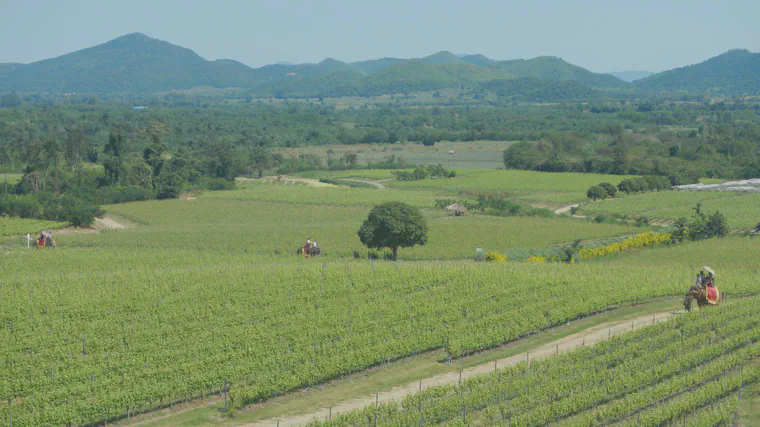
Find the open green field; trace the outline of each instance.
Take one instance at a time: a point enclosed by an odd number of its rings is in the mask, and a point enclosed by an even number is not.
[[[0,237],[19,236],[27,234],[36,234],[43,230],[53,230],[62,228],[67,226],[69,224],[53,221],[37,220],[6,217],[0,217]]]
[[[401,201],[421,208],[434,207],[437,191],[416,191],[412,192],[392,191],[380,191],[370,188],[366,189],[344,188],[316,188],[308,186],[298,185],[287,186],[271,184],[272,185],[260,184],[241,190],[210,192],[202,194],[199,198],[207,200],[219,199],[226,200],[255,201],[262,201],[287,204],[295,204],[317,206],[371,206],[390,201]]]
[[[441,164],[447,168],[464,169],[474,168],[479,169],[496,169],[503,168],[503,152],[512,143],[507,141],[444,142],[427,147],[419,143],[387,144],[380,145],[374,144],[307,146],[280,150],[281,153],[288,157],[296,157],[301,154],[312,154],[318,156],[326,163],[328,156],[327,150],[331,150],[335,157],[340,157],[345,153],[350,152],[358,154],[358,163],[363,165],[369,162],[376,163],[384,161],[386,157],[391,155],[400,156],[411,164],[429,165]]]
[[[57,251],[31,251],[13,246],[0,257],[4,271],[0,288],[0,420],[14,418],[14,426],[96,424],[230,389],[228,394],[238,406],[315,385],[394,360],[432,351],[456,358],[506,343],[610,308],[679,297],[693,280],[696,267],[708,263],[719,272],[718,285],[733,298],[760,292],[758,281],[760,239],[738,237],[638,250],[579,264],[510,262],[478,263],[471,260],[476,248],[505,252],[517,248],[537,248],[580,240],[605,239],[642,231],[638,228],[565,218],[467,216],[453,218],[431,207],[433,199],[449,191],[536,191],[557,194],[571,193],[599,178],[593,175],[495,171],[473,171],[442,186],[432,185],[444,180],[418,181],[424,188],[355,189],[285,185],[253,185],[246,189],[203,194],[195,200],[148,201],[106,206],[108,212],[131,220],[129,228],[85,234],[60,234]],[[387,200],[403,200],[419,206],[429,226],[429,242],[424,246],[400,250],[401,262],[369,261],[356,233],[372,206]],[[307,236],[317,240],[325,256],[307,259],[294,254]],[[488,187],[495,177],[505,184],[501,188]],[[754,334],[754,326],[740,325]],[[590,372],[601,365],[586,365]]]
[[[584,201],[588,187],[604,182],[609,182],[615,185],[627,177],[622,176],[574,173],[554,173],[514,170],[483,170],[449,179],[428,179],[420,181],[396,182],[388,183],[396,188],[405,189],[419,189],[430,190],[435,189],[453,194],[461,192],[474,191],[486,191],[505,192],[511,197],[523,200],[539,202],[560,203],[560,204]]]
[[[584,205],[581,211],[592,213],[608,213],[641,216],[652,218],[676,220],[681,217],[690,217],[697,203],[701,203],[703,212],[710,213],[719,210],[726,215],[730,228],[734,229],[753,227],[760,222],[760,194],[739,194],[728,192],[669,191],[664,192],[653,192],[610,199]]]
[[[385,186],[403,190],[412,190],[423,195],[432,193],[448,197],[459,194],[470,194],[490,192],[505,194],[510,198],[526,202],[544,204],[569,204],[587,201],[586,191],[588,187],[604,182],[609,182],[615,185],[629,176],[571,173],[555,173],[515,170],[471,169],[455,169],[457,177],[442,179],[426,179],[418,181],[396,181],[392,170],[372,170],[318,171],[300,173],[297,175],[309,178],[329,178],[333,179],[350,178],[362,180],[379,181]]]
[[[15,184],[21,180],[22,176],[22,174],[12,173],[8,173],[7,175],[3,173],[4,174],[0,174],[0,185],[4,185],[6,181],[6,175],[7,177],[7,181],[10,185]]]
[[[185,248],[217,248],[227,252],[242,251],[288,259],[308,236],[314,238],[328,257],[352,257],[354,250],[366,257],[367,251],[360,243],[356,232],[374,203],[367,203],[363,206],[343,206],[342,203],[357,203],[363,197],[378,196],[377,204],[394,194],[414,196],[416,192],[400,192],[391,190],[318,188],[297,186],[261,186],[262,189],[212,193],[193,201],[173,201],[145,202],[108,206],[111,212],[151,226],[114,234],[108,241],[95,236],[84,236],[77,239],[78,244],[97,245],[131,245]],[[541,247],[562,243],[637,233],[642,230],[631,226],[595,223],[562,218],[466,216],[453,218],[439,210],[425,209],[424,213],[429,225],[429,244],[401,250],[400,255],[405,259],[455,259],[473,257],[476,248],[504,252],[510,249]],[[323,204],[313,205],[289,202],[299,194],[311,194],[310,198]],[[284,203],[257,200],[259,194],[270,200],[289,200]],[[200,229],[198,224],[214,224]],[[173,236],[167,242],[164,236]]]

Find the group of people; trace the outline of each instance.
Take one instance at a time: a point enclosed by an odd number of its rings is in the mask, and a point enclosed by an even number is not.
[[[715,278],[714,271],[709,267],[705,266],[697,275],[696,284],[697,288],[704,290],[707,301],[711,304],[718,304],[720,297],[715,284]]]
[[[697,274],[696,285],[699,288],[704,289],[708,287],[715,287],[714,271],[706,267]]]
[[[302,249],[303,249],[303,253],[305,257],[318,253],[319,249],[316,241],[312,241],[310,237],[308,238],[307,238],[305,243]]]
[[[36,244],[37,248],[42,248],[49,247],[54,249],[56,247],[56,243],[51,233],[43,231],[40,235],[38,239],[36,240]]]

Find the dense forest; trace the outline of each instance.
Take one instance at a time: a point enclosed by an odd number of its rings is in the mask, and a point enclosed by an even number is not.
[[[760,178],[760,104],[747,102],[713,103],[648,101],[644,102],[596,102],[544,105],[516,104],[453,105],[394,107],[381,105],[342,109],[317,103],[270,105],[252,102],[229,105],[224,101],[193,108],[159,97],[140,109],[115,104],[56,104],[7,94],[3,98],[7,108],[0,108],[0,170],[24,174],[17,184],[5,185],[0,202],[0,214],[63,220],[86,225],[98,211],[99,204],[156,198],[174,198],[189,190],[232,188],[235,177],[272,171],[289,172],[311,169],[373,167],[396,168],[412,166],[395,157],[375,165],[359,164],[354,155],[328,162],[314,156],[286,158],[275,152],[275,148],[335,144],[390,144],[405,142],[433,145],[440,141],[517,141],[504,152],[505,167],[557,172],[568,171],[667,176],[678,182],[690,182],[702,177],[739,178]]]

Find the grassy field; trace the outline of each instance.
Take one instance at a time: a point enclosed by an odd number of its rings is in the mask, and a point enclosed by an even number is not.
[[[8,175],[7,173],[7,182],[12,185],[15,184],[21,180],[22,176],[22,174],[9,173]],[[4,185],[6,177],[6,174],[2,173],[4,174],[0,174],[0,185]]]
[[[52,221],[38,220],[24,219],[5,217],[0,217],[0,237],[17,236],[21,236],[27,234],[36,234],[43,230],[53,230],[66,227],[69,224],[60,222]]]
[[[291,185],[260,184],[241,190],[208,192],[201,195],[200,199],[210,200],[219,199],[224,200],[261,201],[290,204],[321,206],[374,206],[381,203],[391,201],[401,201],[421,208],[434,207],[437,191],[416,191],[412,192],[392,191],[380,191],[370,188],[334,188],[330,187],[316,188],[307,186]]]
[[[352,257],[354,250],[366,257],[367,249],[362,246],[356,233],[372,206],[340,206],[344,200],[357,200],[352,195],[381,195],[394,193],[380,190],[341,189],[335,206],[324,205],[331,198],[312,196],[324,204],[319,206],[296,203],[275,203],[237,197],[239,192],[225,192],[211,193],[214,197],[200,198],[194,201],[160,201],[133,203],[106,207],[111,212],[150,225],[123,233],[116,233],[107,241],[94,236],[76,238],[77,244],[100,245],[187,248],[215,248],[228,252],[243,250],[252,253],[289,259],[308,236],[316,239],[327,257]],[[400,250],[400,256],[405,259],[437,259],[472,258],[476,248],[504,252],[510,249],[540,247],[561,243],[635,233],[642,230],[631,226],[595,223],[562,218],[506,217],[472,216],[460,217],[449,216],[439,210],[425,209],[424,213],[430,229],[429,243],[423,246]],[[300,187],[266,186],[270,198],[288,198],[295,194],[313,193],[318,194],[335,192],[335,189]],[[197,229],[199,224],[213,224],[213,228]],[[412,196],[414,192],[401,192]],[[163,236],[173,236],[167,241]]]
[[[590,213],[609,213],[631,215],[673,220],[691,215],[696,204],[701,202],[703,211],[709,213],[719,210],[726,215],[730,228],[735,229],[755,226],[760,220],[760,194],[740,194],[724,192],[666,191],[664,192],[654,192],[616,198],[588,204],[582,207],[582,211]]]
[[[321,158],[325,164],[328,157],[327,151],[331,150],[337,158],[348,152],[356,153],[359,159],[358,163],[363,165],[369,162],[375,163],[382,162],[387,156],[394,155],[402,157],[409,163],[425,165],[434,164],[441,164],[447,168],[466,169],[470,168],[487,169],[496,169],[503,168],[503,152],[512,143],[505,141],[444,142],[428,147],[418,143],[390,144],[371,144],[310,146],[279,150],[285,157],[296,157],[301,154],[313,154]]]
[[[437,190],[453,194],[464,192],[481,192],[488,191],[506,193],[510,197],[526,201],[557,203],[563,204],[584,201],[588,187],[604,182],[609,182],[615,185],[627,177],[622,176],[574,173],[553,173],[513,170],[478,170],[468,174],[446,179],[429,179],[418,181],[401,182],[397,181],[388,183],[395,188],[404,189],[412,189]]]

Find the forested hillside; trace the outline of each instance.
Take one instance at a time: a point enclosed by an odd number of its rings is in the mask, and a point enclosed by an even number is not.
[[[751,52],[747,50],[732,50],[701,63],[663,72],[635,82],[634,86],[642,90],[663,92],[667,91],[709,93],[738,96],[745,95],[760,95],[760,54]]]
[[[506,71],[518,77],[535,77],[551,81],[575,81],[593,87],[600,87],[619,88],[624,87],[628,84],[617,78],[607,74],[597,74],[578,66],[566,62],[560,58],[544,56],[526,60],[501,61],[492,66]]]
[[[27,64],[0,64],[0,91],[105,94],[153,93],[201,87],[250,89],[252,95],[266,97],[369,96],[462,87],[477,87],[484,82],[520,77],[531,77],[551,81],[576,81],[592,87],[625,87],[626,83],[608,75],[595,74],[556,58],[497,62],[478,54],[459,56],[445,50],[420,59],[386,58],[348,63],[330,57],[317,64],[274,64],[255,69],[231,59],[208,61],[191,50],[135,32],[103,44],[54,58]]]

